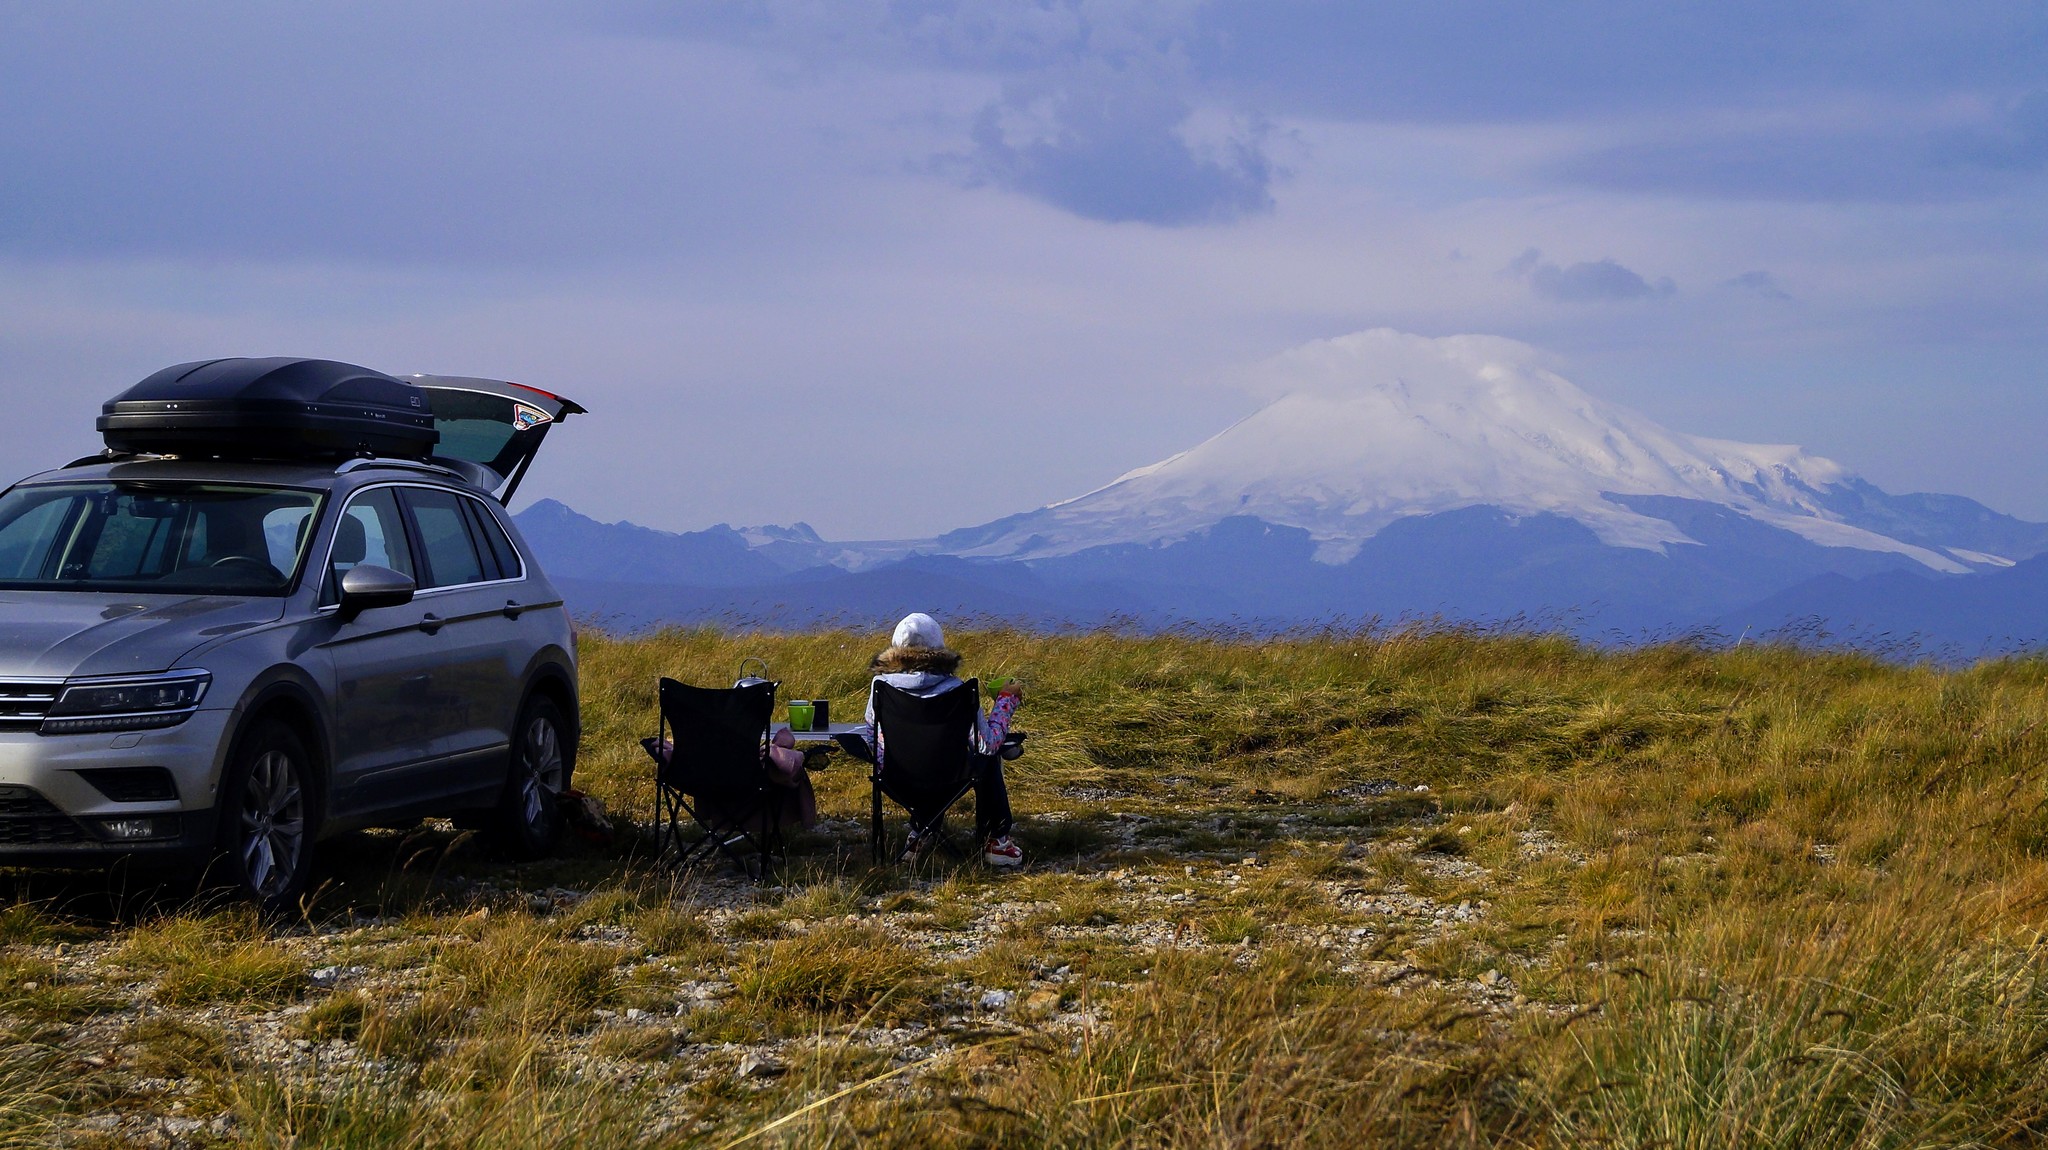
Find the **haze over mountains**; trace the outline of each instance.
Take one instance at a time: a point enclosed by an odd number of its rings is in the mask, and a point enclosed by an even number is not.
[[[1923,648],[2004,649],[2048,638],[2048,613],[2027,590],[2048,570],[2048,529],[1953,495],[1889,495],[1837,463],[1791,448],[1688,437],[1586,393],[1546,367],[1537,349],[1497,336],[1429,338],[1378,329],[1307,344],[1265,365],[1280,389],[1267,406],[1203,443],[1073,499],[922,541],[828,542],[804,525],[675,533],[593,521],[548,500],[522,511],[519,525],[582,613],[628,626],[713,619],[778,626],[880,622],[912,609],[1048,624],[1222,622],[1257,627],[1424,616],[1484,622],[1519,618],[1589,636],[1627,638],[1700,629],[1760,633],[1829,619],[1835,634],[1892,643],[1912,632]]]

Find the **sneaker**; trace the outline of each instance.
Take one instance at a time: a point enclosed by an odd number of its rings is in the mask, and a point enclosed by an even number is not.
[[[1024,858],[1021,849],[1007,834],[988,839],[984,848],[984,860],[988,865],[1000,867],[1020,867]]]
[[[923,857],[937,840],[936,832],[921,832],[914,828],[907,832],[905,844],[896,861],[900,864],[914,864]]]

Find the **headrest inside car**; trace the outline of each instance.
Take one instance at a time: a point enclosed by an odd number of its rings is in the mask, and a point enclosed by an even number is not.
[[[353,514],[344,514],[339,522],[333,549],[332,562],[338,565],[353,565],[362,562],[367,552],[367,537],[363,522]]]
[[[206,551],[206,561],[213,562],[226,558],[255,556],[260,553],[260,538],[253,538],[248,524],[231,511],[209,512],[202,517]]]

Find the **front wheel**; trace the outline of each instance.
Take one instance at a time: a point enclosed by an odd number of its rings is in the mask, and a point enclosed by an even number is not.
[[[488,825],[490,837],[504,852],[522,861],[550,854],[559,840],[563,824],[558,797],[568,788],[576,749],[565,716],[552,698],[536,694],[523,705],[515,728],[509,777]]]
[[[219,809],[219,844],[226,883],[267,912],[285,910],[294,905],[307,886],[317,822],[311,790],[311,759],[301,739],[289,725],[268,719],[249,730],[238,745],[226,771]]]

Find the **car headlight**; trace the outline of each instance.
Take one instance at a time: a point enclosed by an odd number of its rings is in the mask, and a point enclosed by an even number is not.
[[[84,681],[67,684],[39,727],[42,734],[70,734],[103,731],[134,730],[175,725],[193,714],[211,681],[211,675],[201,670],[154,676]]]

